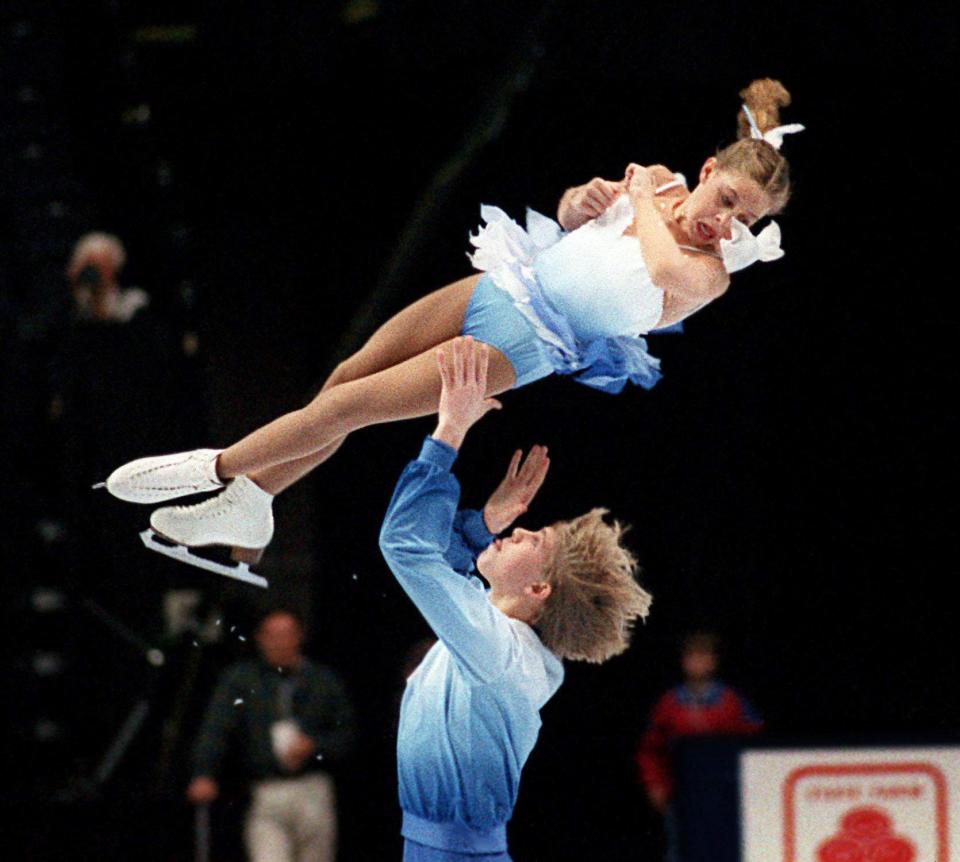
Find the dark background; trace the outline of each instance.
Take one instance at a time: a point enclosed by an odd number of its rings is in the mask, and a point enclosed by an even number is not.
[[[783,120],[808,126],[784,145],[794,173],[794,199],[781,218],[786,259],[738,274],[728,295],[689,321],[684,334],[650,338],[666,377],[651,393],[632,388],[615,399],[555,377],[504,398],[505,408],[475,430],[457,466],[467,503],[480,504],[516,446],[548,443],[554,465],[530,526],[602,504],[627,523],[656,604],[629,653],[600,668],[569,665],[566,684],[544,711],[541,739],[526,768],[510,841],[517,862],[654,858],[660,829],[635,783],[632,751],[654,698],[676,678],[676,646],[685,631],[706,625],[724,636],[726,678],[750,695],[775,735],[801,739],[957,739],[960,729],[954,592],[957,507],[955,248],[955,20],[947,4],[428,2],[3,2],[0,101],[0,333],[3,361],[3,478],[6,770],[2,806],[13,858],[190,858],[190,812],[182,799],[189,739],[217,671],[246,650],[257,599],[251,589],[145,555],[136,539],[146,513],[85,490],[126,458],[186,447],[221,445],[304,399],[374,328],[416,297],[468,273],[464,252],[482,200],[520,217],[526,204],[552,215],[562,190],[597,175],[618,178],[629,161],[665,164],[694,178],[703,159],[733,139],[738,90],[759,75],[780,77],[795,97]],[[399,858],[392,737],[403,653],[427,631],[379,559],[375,536],[395,478],[432,426],[427,420],[357,433],[335,459],[277,503],[278,535],[262,566],[278,597],[306,610],[313,654],[341,671],[359,708],[361,745],[340,776],[344,859]],[[70,335],[63,267],[75,237],[94,227],[120,233],[130,254],[122,280],[151,292],[150,329],[120,344]],[[166,638],[160,608],[165,592],[197,588],[227,636]],[[141,699],[150,712],[108,778],[95,777],[118,730]],[[240,797],[215,812],[215,838],[229,859]],[[38,675],[37,652],[60,654],[62,670]],[[50,407],[63,392],[84,393],[63,416]],[[159,670],[142,659],[149,644],[168,652]],[[37,590],[50,588],[63,600],[45,612]],[[36,730],[52,715],[57,733]]]

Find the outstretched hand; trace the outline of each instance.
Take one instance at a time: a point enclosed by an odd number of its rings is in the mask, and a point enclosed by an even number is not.
[[[570,200],[571,208],[579,215],[587,220],[596,218],[611,206],[624,189],[623,183],[611,181],[598,177],[576,189]]]
[[[569,189],[562,198],[558,210],[558,219],[564,230],[571,231],[598,217],[610,207],[625,190],[625,183],[612,181],[597,177],[583,185]]]
[[[626,169],[624,181],[627,191],[633,199],[652,199],[655,192],[655,186],[651,170],[636,163],[631,163]]]
[[[525,513],[544,481],[550,464],[546,446],[534,445],[521,465],[522,450],[517,450],[512,457],[505,476],[488,500],[483,510],[484,523],[490,533],[497,534],[508,528],[516,518]]]
[[[489,347],[485,344],[476,342],[469,336],[453,339],[449,359],[442,348],[438,349],[436,357],[442,385],[438,413],[438,426],[432,436],[458,450],[468,430],[491,409],[500,409],[502,405],[496,399],[486,397],[487,375],[489,360]]]

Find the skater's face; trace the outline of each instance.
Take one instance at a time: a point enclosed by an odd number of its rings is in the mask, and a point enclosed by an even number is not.
[[[288,613],[273,613],[266,617],[261,623],[256,632],[256,642],[261,654],[266,662],[273,667],[286,668],[297,665],[302,657],[303,632],[297,619]]]
[[[718,169],[716,158],[711,157],[704,163],[699,176],[700,182],[679,209],[679,224],[688,235],[689,244],[719,252],[719,240],[731,238],[731,221],[735,218],[749,227],[754,224],[771,210],[772,203],[769,197],[754,180],[734,171]]]
[[[712,679],[716,672],[717,666],[717,659],[716,654],[709,650],[696,649],[686,651],[682,657],[682,666],[685,677],[692,682],[702,682]]]
[[[512,596],[538,594],[538,585],[543,585],[549,594],[549,585],[543,584],[543,576],[556,544],[556,535],[553,527],[546,527],[536,532],[516,527],[509,536],[497,539],[482,552],[477,560],[477,568],[490,584],[492,592],[495,596],[507,595]]]
[[[109,248],[100,245],[94,247],[76,263],[75,271],[71,278],[71,286],[75,304],[81,315],[91,315],[96,318],[105,319],[109,317],[111,310],[111,302],[118,289],[116,282],[117,268],[115,256]]]

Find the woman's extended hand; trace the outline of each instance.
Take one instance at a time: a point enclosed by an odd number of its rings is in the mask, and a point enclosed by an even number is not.
[[[542,484],[549,468],[549,460],[546,446],[534,445],[521,465],[522,450],[517,450],[512,457],[505,476],[488,500],[483,509],[483,520],[489,532],[495,535],[502,532],[510,526],[516,518],[525,513]]]
[[[648,168],[632,162],[627,168],[624,179],[624,183],[628,192],[633,199],[648,200],[654,198],[655,184],[651,172]]]
[[[575,213],[589,219],[595,218],[602,214],[619,196],[623,191],[623,184],[596,177],[586,184],[575,189],[571,197],[570,204]]]
[[[492,409],[499,409],[502,405],[496,399],[486,397],[487,376],[489,359],[489,349],[487,345],[473,340],[470,336],[455,338],[451,344],[451,359],[447,357],[442,347],[437,351],[436,358],[442,386],[438,412],[438,426],[432,436],[456,449],[460,447],[468,429]]]
[[[565,230],[572,231],[589,221],[596,218],[606,211],[625,190],[624,182],[616,182],[597,177],[583,185],[569,189],[562,198],[558,213],[558,220]]]

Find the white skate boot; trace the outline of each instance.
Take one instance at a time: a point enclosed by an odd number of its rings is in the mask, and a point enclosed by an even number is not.
[[[245,476],[239,476],[229,483],[222,493],[210,499],[191,506],[175,506],[160,508],[153,512],[150,519],[151,527],[160,535],[178,544],[190,547],[222,545],[253,552],[244,556],[253,556],[262,551],[272,538],[274,526],[272,512],[273,495],[266,492]]]
[[[154,511],[150,519],[151,529],[140,534],[144,545],[152,550],[188,564],[263,587],[269,586],[266,579],[249,571],[249,565],[257,563],[273,535],[272,496],[245,476],[240,476],[230,482],[221,494],[195,505],[165,507]],[[192,550],[212,545],[229,547],[232,563],[223,563]]]
[[[104,485],[113,496],[129,502],[153,504],[188,495],[218,490],[225,485],[216,474],[216,460],[222,449],[200,449],[192,451],[138,459],[121,466],[111,473]]]

